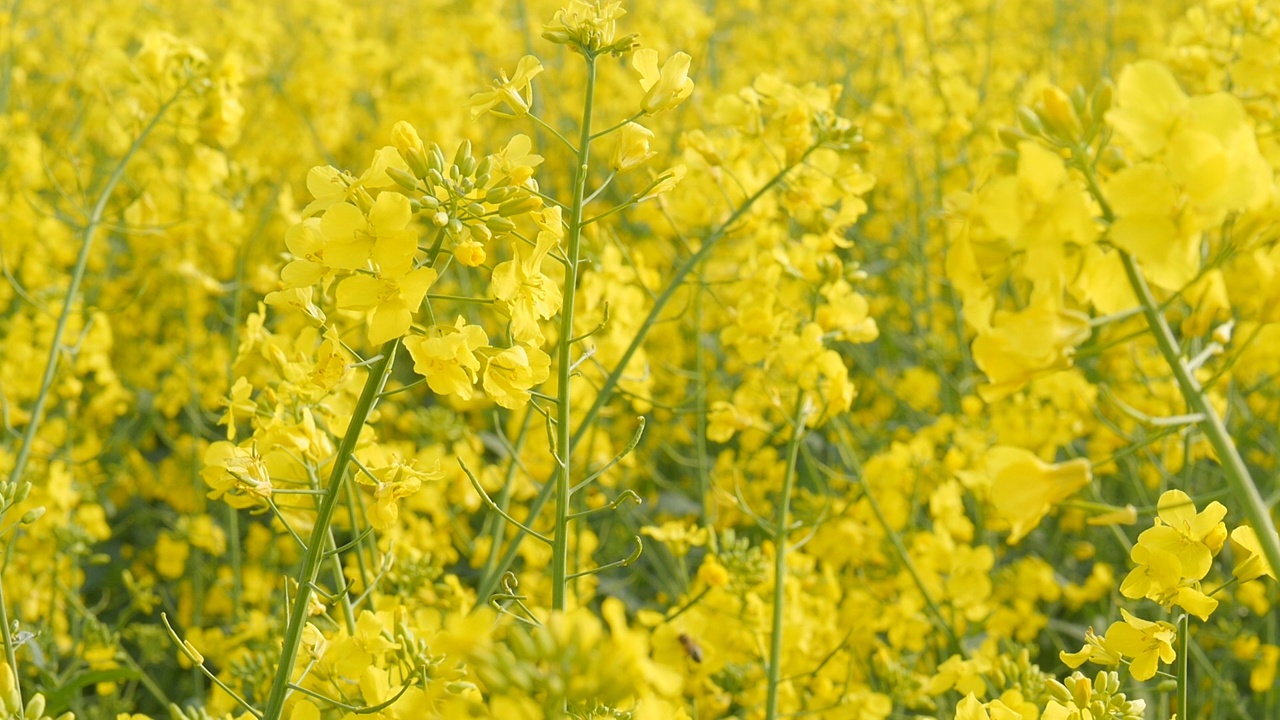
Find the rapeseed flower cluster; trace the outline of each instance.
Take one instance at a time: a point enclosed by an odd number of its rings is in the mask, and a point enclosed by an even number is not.
[[[1280,134],[1280,2],[1261,0],[1188,3],[931,0],[916,2],[559,0],[215,3],[26,0],[0,9],[0,500],[0,713],[14,718],[768,718],[1067,720],[1272,717],[1277,706],[1275,481],[1280,369]]]

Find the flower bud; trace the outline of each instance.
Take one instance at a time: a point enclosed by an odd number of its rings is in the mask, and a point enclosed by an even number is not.
[[[514,222],[504,217],[498,216],[490,216],[485,219],[484,223],[486,227],[496,235],[504,235],[515,230],[516,226]]]
[[[46,508],[42,506],[32,509],[23,515],[20,521],[21,524],[28,525],[32,524],[39,520],[46,512]]]
[[[476,267],[484,263],[486,257],[486,253],[483,245],[479,242],[473,239],[468,239],[459,243],[454,249],[454,256],[460,264],[466,267]],[[473,235],[476,228],[472,226]]]
[[[517,191],[514,187],[508,185],[504,185],[489,189],[484,196],[484,202],[494,205],[499,205],[513,197]]]
[[[417,179],[409,172],[397,167],[388,167],[385,171],[390,178],[398,185],[406,190],[413,192],[419,190],[418,186]]]
[[[429,168],[442,175],[445,167],[445,159],[442,150],[437,144],[433,143],[428,154],[428,160]]]
[[[469,140],[463,140],[458,147],[455,153],[453,164],[460,167],[468,160],[474,160],[471,156],[471,144]]]
[[[503,217],[510,217],[534,211],[538,209],[542,206],[542,200],[536,196],[527,194],[520,196],[501,204],[498,210],[499,214]]]

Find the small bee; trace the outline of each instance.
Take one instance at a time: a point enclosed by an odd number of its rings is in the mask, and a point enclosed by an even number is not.
[[[703,650],[691,636],[686,633],[681,633],[678,637],[679,642],[688,657],[695,663],[701,663],[703,659]]]

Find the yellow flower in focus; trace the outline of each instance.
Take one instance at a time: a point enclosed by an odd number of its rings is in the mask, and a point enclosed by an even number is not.
[[[1225,525],[1221,522],[1227,511],[1226,507],[1216,501],[1212,502],[1202,511],[1197,514],[1193,500],[1185,493],[1179,490],[1171,490],[1162,494],[1157,503],[1160,522],[1139,535],[1138,541],[1140,545],[1167,552],[1175,556],[1181,564],[1181,576],[1198,581],[1208,573],[1214,556],[1221,548],[1226,538]]]
[[[425,377],[431,390],[441,395],[454,395],[462,400],[470,400],[482,364],[474,352],[479,348],[488,346],[488,338],[481,326],[467,324],[464,318],[459,315],[454,326],[431,326],[425,336],[413,336],[405,339],[404,344],[414,361],[414,371]]]
[[[1149,621],[1133,616],[1125,610],[1121,609],[1123,621],[1114,623],[1107,631],[1104,642],[1108,650],[1133,659],[1129,670],[1134,679],[1140,681],[1148,680],[1154,676],[1160,663],[1172,663],[1177,657],[1172,643],[1176,640],[1176,629],[1172,624],[1161,621]]]
[[[1231,532],[1230,539],[1236,555],[1236,561],[1232,574],[1242,582],[1247,582],[1265,575],[1277,580],[1276,571],[1270,565],[1262,550],[1260,542],[1254,529],[1248,526],[1240,526]]]
[[[693,93],[694,83],[688,76],[692,58],[686,53],[678,52],[673,55],[659,68],[657,51],[649,48],[635,50],[632,57],[632,65],[641,74],[640,84],[645,93],[641,106],[644,113],[650,115],[676,107]]]
[[[222,498],[232,507],[241,509],[255,506],[258,502],[255,498],[270,498],[272,494],[272,483],[266,465],[256,451],[237,446],[227,441],[216,441],[209,446],[204,457],[204,468],[201,472],[202,478],[212,489],[208,494],[208,498],[216,500]]]
[[[986,470],[992,481],[991,500],[997,512],[1012,525],[1008,543],[1015,544],[1037,527],[1043,517],[1057,505],[1091,482],[1092,476],[1090,463],[1085,459],[1079,458],[1056,464],[1046,463],[1029,451],[1020,448],[997,446],[990,448],[985,457]]]
[[[368,332],[370,344],[378,345],[406,334],[412,325],[412,316],[421,304],[428,290],[438,277],[434,268],[422,267],[401,276],[388,275],[372,276],[360,274],[349,277],[339,284],[336,295],[338,307],[342,309],[372,311],[369,319]]]
[[[550,357],[538,347],[530,345],[519,345],[503,350],[489,358],[482,373],[482,386],[491,399],[502,407],[513,410],[524,406],[530,398],[529,390],[549,378]]]
[[[485,262],[487,255],[483,244],[473,239],[467,239],[458,243],[455,247],[453,253],[456,260],[464,267],[477,267],[481,265]]]
[[[472,120],[476,120],[487,112],[493,112],[504,117],[522,117],[528,113],[532,99],[531,80],[544,70],[539,60],[531,55],[525,55],[519,60],[512,76],[509,80],[504,70],[499,77],[493,81],[491,90],[473,94],[468,103]],[[510,109],[510,113],[493,110],[501,103]]]
[[[650,142],[654,137],[653,132],[636,123],[628,122],[617,131],[614,148],[610,160],[610,166],[613,171],[619,173],[625,173],[639,166],[658,153],[650,149]]]
[[[349,203],[338,203],[328,209],[320,220],[320,230],[328,240],[323,252],[323,260],[329,267],[346,270],[364,269],[367,261],[372,260],[381,272],[397,274],[408,270],[417,249],[417,236],[408,226],[412,218],[412,210],[408,198],[396,192],[383,192],[377,197],[367,216],[357,207]]]
[[[540,212],[536,218],[540,227],[535,247],[527,256],[517,252],[515,258],[497,265],[493,270],[490,287],[494,297],[511,318],[512,337],[519,343],[542,343],[543,337],[538,321],[553,317],[560,309],[563,298],[555,281],[543,273],[541,267],[544,259],[559,243],[563,235],[560,207],[550,207]]]

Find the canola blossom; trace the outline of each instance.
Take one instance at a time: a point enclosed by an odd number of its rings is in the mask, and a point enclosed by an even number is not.
[[[352,718],[1022,720],[1215,720],[1280,717],[1277,500],[1280,490],[1280,0],[1111,1],[558,0],[180,3],[175,0],[12,0],[0,16],[0,719],[348,720]]]

